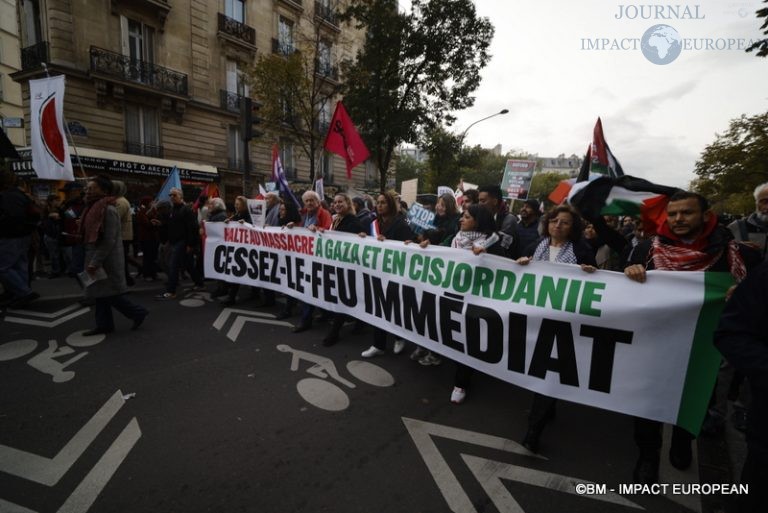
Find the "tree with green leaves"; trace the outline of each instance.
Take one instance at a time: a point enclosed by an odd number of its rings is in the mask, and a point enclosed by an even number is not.
[[[249,74],[252,85],[262,105],[260,112],[267,128],[277,135],[285,136],[296,142],[310,163],[310,181],[314,181],[323,151],[322,147],[330,121],[332,100],[341,91],[341,84],[338,78],[338,69],[329,62],[330,37],[320,24],[311,19],[304,26],[313,26],[312,30],[297,30],[294,34],[293,48],[284,48],[274,53],[261,53]],[[346,44],[335,36],[334,45]]]
[[[758,49],[756,56],[761,57],[768,57],[768,38],[765,39],[759,40],[753,43],[750,47],[746,49],[747,52],[751,52]],[[760,28],[763,32],[764,35],[768,36],[768,7],[764,7],[756,11],[757,18],[766,18]],[[763,1],[768,4],[768,0]]]
[[[725,213],[744,214],[754,210],[754,200],[752,194],[756,185],[768,181],[768,113],[748,117],[743,115],[739,118],[731,120],[728,130],[723,134],[718,134],[714,142],[706,146],[695,166],[696,179],[691,183],[691,189],[702,194],[710,200],[717,211]]]
[[[395,165],[395,176],[396,190],[400,190],[402,182],[416,178],[420,178],[418,192],[425,192],[423,177],[425,177],[426,165],[409,156],[405,155],[398,158]]]
[[[359,28],[367,30],[365,42],[355,61],[345,65],[346,78],[344,104],[358,126],[379,171],[380,187],[384,189],[395,148],[402,142],[418,142],[420,136],[444,123],[450,125],[454,120],[450,112],[470,107],[475,102],[472,94],[480,84],[480,71],[490,59],[488,50],[494,31],[489,19],[478,17],[472,0],[413,0],[411,12],[399,12],[397,0],[360,0],[353,3],[344,14],[345,18],[354,21]]]

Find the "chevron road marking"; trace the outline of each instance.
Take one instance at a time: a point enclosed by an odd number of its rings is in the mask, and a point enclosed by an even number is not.
[[[34,511],[14,503],[6,501],[0,498],[0,512],[5,513],[38,513]]]
[[[246,314],[253,317],[257,317],[272,318],[274,319],[275,315],[263,313],[250,310],[230,308],[225,308],[220,314],[214,322],[213,327],[218,330],[222,328],[232,313],[239,313]]]
[[[141,436],[141,432],[135,416],[123,430],[93,468],[89,472],[85,478],[72,493],[58,511],[58,513],[83,513],[87,511]]]
[[[6,316],[4,321],[34,326],[38,326],[52,328],[64,323],[72,319],[82,315],[90,311],[90,307],[83,307],[83,308],[58,319],[50,321],[22,318],[20,317]]]
[[[579,497],[611,503],[632,508],[644,510],[644,508],[613,492],[609,492],[604,495],[580,495],[575,492],[577,484],[594,484],[589,481],[495,461],[465,454],[461,454],[463,459],[480,483],[500,513],[524,513],[524,511],[503,483],[502,479],[509,480],[570,494]]]
[[[250,310],[230,308],[225,308],[213,323],[213,327],[218,330],[222,329],[232,314],[245,314],[243,315],[237,315],[226,336],[235,343],[245,323],[251,322],[289,327],[294,327],[290,322],[275,320],[275,316],[271,314],[263,313]]]
[[[79,303],[75,303],[55,312],[50,313],[40,312],[30,310],[8,309],[7,312],[9,313],[43,318],[54,319],[59,316],[76,309],[80,307]]]
[[[52,459],[0,444],[0,471],[49,486],[55,485],[90,445],[125,403],[122,397],[122,393],[118,390]]]
[[[235,320],[227,333],[227,337],[234,342],[236,341],[243,327],[246,322],[252,322],[264,324],[281,325],[279,326],[294,327],[290,322],[283,321],[255,318],[244,316],[238,316]]]
[[[470,444],[543,460],[548,458],[532,453],[515,441],[494,436],[403,417],[402,420],[450,509],[455,513],[477,513],[476,509],[434,442],[433,437],[445,438]],[[589,481],[494,461],[464,454],[460,454],[478,480],[500,513],[524,513],[524,511],[502,483],[501,479],[513,480],[558,491],[575,494],[575,483],[590,483]],[[642,509],[640,506],[616,494],[599,496],[580,496],[587,498]]]

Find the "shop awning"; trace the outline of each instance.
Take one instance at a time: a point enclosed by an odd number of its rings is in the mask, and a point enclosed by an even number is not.
[[[100,150],[89,148],[78,147],[80,162],[86,174],[90,176],[100,173],[124,173],[142,176],[150,176],[164,178],[169,175],[174,166],[178,167],[181,180],[204,182],[212,182],[217,180],[218,176],[217,168],[209,165],[185,162]],[[11,168],[18,176],[29,177],[36,176],[32,164],[30,147],[17,150],[21,159],[11,163]],[[69,148],[74,172],[76,178],[81,177],[80,165],[73,149]]]

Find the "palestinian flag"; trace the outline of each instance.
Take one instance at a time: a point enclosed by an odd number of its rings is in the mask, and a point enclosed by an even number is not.
[[[646,233],[655,234],[660,226],[666,221],[666,207],[670,196],[680,189],[656,184],[643,179],[625,175],[618,177],[603,176],[588,182],[575,183],[568,196],[568,203],[577,209],[584,218],[590,221],[604,215],[641,217]]]
[[[593,141],[588,154],[589,168],[588,172],[614,177],[619,177],[624,175],[622,167],[611,151],[604,137],[601,119],[600,120],[599,116],[593,131]],[[589,176],[585,172],[583,165],[578,181],[584,181]]]

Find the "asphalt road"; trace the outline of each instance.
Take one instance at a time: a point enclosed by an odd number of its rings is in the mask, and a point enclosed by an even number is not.
[[[190,294],[183,301],[157,302],[146,290],[131,296],[151,309],[151,315],[138,331],[129,331],[130,322],[116,314],[118,331],[105,337],[83,337],[79,334],[92,326],[93,312],[70,300],[40,302],[24,312],[3,312],[0,331],[0,512],[341,512],[620,512],[637,511],[668,512],[700,510],[699,496],[620,494],[607,492],[630,480],[635,458],[631,418],[561,401],[555,419],[543,436],[540,457],[529,453],[516,443],[524,434],[532,393],[478,374],[463,405],[449,403],[454,367],[451,363],[425,368],[407,358],[412,346],[399,356],[389,354],[363,362],[359,353],[371,344],[371,329],[356,333],[347,325],[338,344],[328,349],[319,344],[329,326],[318,322],[312,331],[293,335],[288,324],[274,320],[275,308],[260,309],[248,301],[226,310],[203,294]],[[664,464],[661,479],[670,483],[697,482],[698,467],[681,474]],[[577,483],[605,484],[605,495],[577,495]]]

